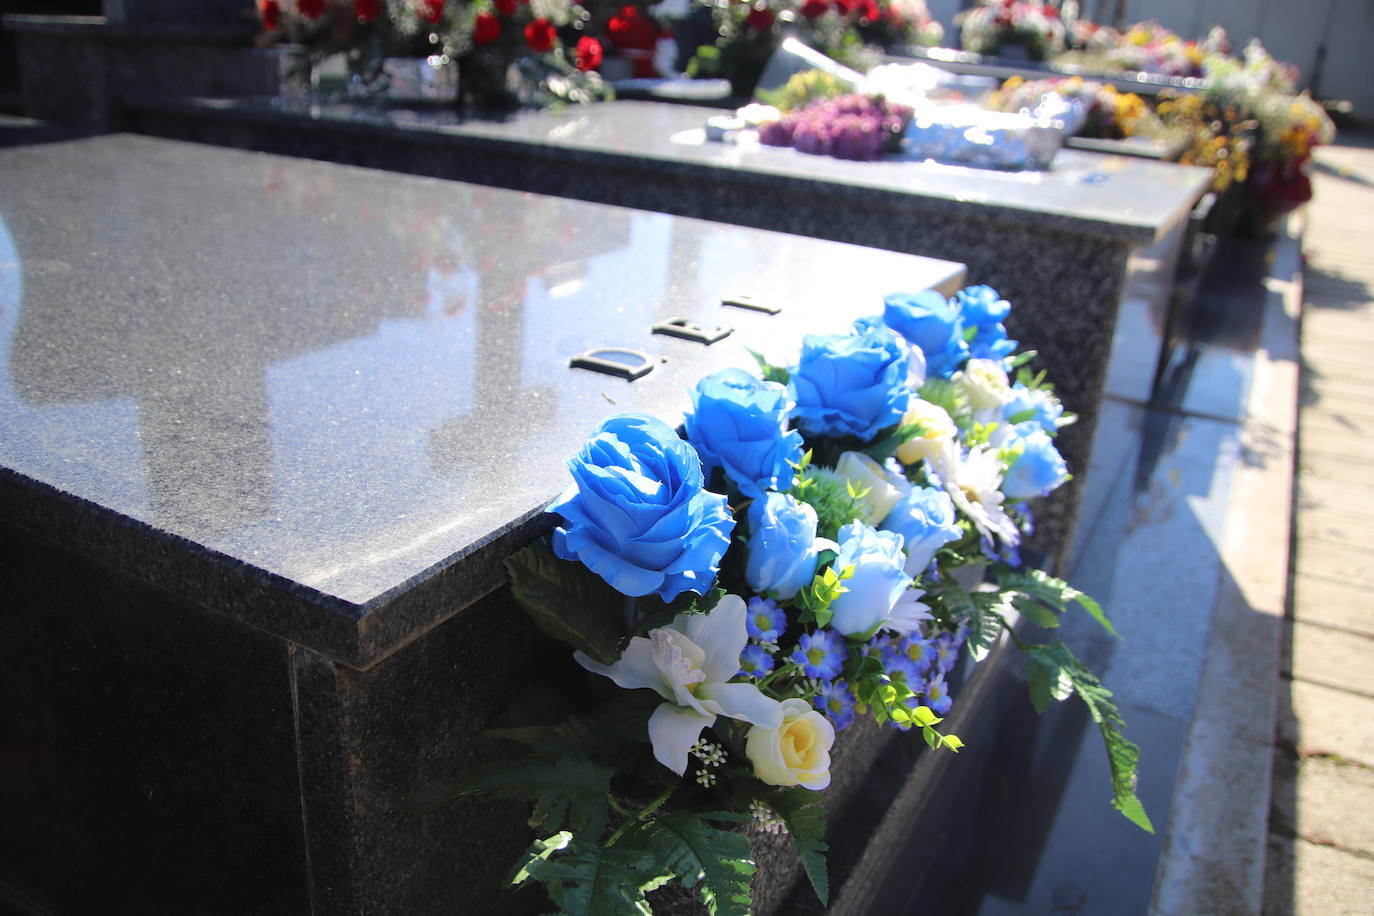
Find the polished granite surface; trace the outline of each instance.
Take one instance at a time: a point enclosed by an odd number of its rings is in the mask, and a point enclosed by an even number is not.
[[[619,410],[646,410],[676,424],[695,380],[725,365],[751,366],[746,344],[786,359],[805,331],[841,330],[853,316],[877,312],[887,291],[956,285],[962,269],[953,263],[669,216],[328,164],[128,136],[111,136],[0,151],[0,495],[64,492],[168,549],[174,565],[181,545],[342,618],[361,618],[537,513],[567,483],[563,464],[598,421]],[[568,366],[569,357],[596,346],[628,346],[650,354],[656,368],[635,383]],[[677,316],[734,326],[735,334],[711,346],[649,333],[653,323]],[[252,622],[311,645],[319,614],[279,624],[260,615]],[[744,293],[783,307],[777,316],[721,306],[722,297]],[[385,634],[388,645],[440,617],[436,609]]]
[[[722,112],[708,107],[630,101],[570,107],[561,111],[521,112],[502,119],[467,118],[455,111],[368,107],[349,104],[318,104],[285,110],[263,100],[204,100],[160,103],[160,107],[214,109],[240,116],[355,124],[505,144],[544,146],[596,157],[626,157],[664,161],[687,167],[728,169],[767,180],[797,179],[849,186],[856,190],[908,195],[934,210],[971,204],[987,216],[1146,241],[1181,218],[1204,191],[1210,178],[1208,170],[1136,158],[1063,149],[1049,171],[1006,172],[942,164],[899,155],[876,163],[852,162],[748,143],[708,142],[703,129],[707,118]]]

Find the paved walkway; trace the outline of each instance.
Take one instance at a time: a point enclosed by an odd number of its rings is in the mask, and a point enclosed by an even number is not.
[[[1298,429],[1298,474],[1294,520],[1294,564],[1276,743],[1264,906],[1265,914],[1374,914],[1374,136],[1341,136],[1337,145],[1318,151],[1314,203],[1308,207],[1301,338],[1302,382]]]

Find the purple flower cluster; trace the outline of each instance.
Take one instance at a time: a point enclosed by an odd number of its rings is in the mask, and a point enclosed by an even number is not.
[[[912,109],[880,98],[861,95],[847,95],[835,98],[818,100],[800,111],[788,113],[778,120],[761,126],[759,135],[764,145],[791,147],[806,153],[863,161],[879,159],[891,140],[899,139],[912,115]]]

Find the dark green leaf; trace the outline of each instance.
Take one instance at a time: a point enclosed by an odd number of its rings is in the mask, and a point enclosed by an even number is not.
[[[625,599],[622,595],[580,563],[558,559],[545,541],[537,541],[505,560],[511,578],[513,596],[542,632],[563,642],[605,664],[613,664],[620,656],[619,644],[624,633],[622,609]]]
[[[711,826],[706,820],[738,820],[737,816],[726,813],[699,814],[689,811],[675,811],[650,820],[639,829],[637,838],[653,855],[654,860],[673,872],[685,888],[700,886],[698,891],[712,916],[748,916],[751,904],[749,880],[755,870],[748,839],[740,833]]]
[[[671,876],[658,865],[646,850],[629,845],[608,847],[573,839],[565,832],[532,844],[512,883],[520,884],[531,878],[543,882],[560,912],[569,916],[651,916],[652,912],[645,897],[646,893],[665,884]]]
[[[584,835],[599,836],[606,823],[610,780],[614,772],[613,768],[596,764],[586,759],[563,758],[555,761],[539,760],[502,761],[483,768],[465,781],[437,781],[416,792],[402,804],[404,809],[424,813],[454,798],[471,794],[488,793],[502,797],[532,799],[535,805],[530,823],[551,828],[566,825]]]
[[[1028,673],[1035,665],[1044,669],[1046,677],[1052,677],[1057,681],[1066,680],[1087,706],[1090,714],[1102,734],[1110,765],[1114,807],[1143,830],[1154,834],[1152,823],[1135,793],[1139,755],[1139,748],[1124,736],[1125,722],[1112,699],[1112,693],[1101,684],[1097,677],[1082,664],[1061,641],[1046,645],[1022,646],[1028,660]]]
[[[1024,573],[1002,572],[998,577],[1001,585],[1045,602],[1063,611],[1071,602],[1078,602],[1108,633],[1120,637],[1098,602],[1064,582],[1040,570],[1032,569]]]

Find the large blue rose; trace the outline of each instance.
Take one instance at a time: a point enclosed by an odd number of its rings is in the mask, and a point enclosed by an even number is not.
[[[804,339],[799,364],[791,373],[789,388],[795,402],[794,414],[804,434],[838,437],[852,434],[867,442],[881,430],[899,423],[911,398],[906,383],[908,364],[906,349],[886,327],[872,327],[860,333],[849,335],[807,335]]]
[[[1059,487],[1068,479],[1066,463],[1057,450],[1051,438],[1037,422],[1032,420],[1017,424],[1014,428],[1014,437],[1008,445],[1019,443],[1022,448],[1021,454],[1008,469],[1001,484],[1002,492],[1013,499],[1028,499],[1041,496]]]
[[[942,489],[934,487],[913,487],[903,500],[896,505],[881,523],[881,529],[902,534],[906,556],[905,572],[915,578],[928,567],[936,551],[943,545],[959,538],[962,532],[956,523],[956,511],[952,500]]]
[[[963,337],[963,329],[959,311],[938,291],[926,290],[918,293],[891,293],[884,298],[885,307],[883,316],[885,323],[922,352],[930,375],[947,378],[969,357],[968,347]]]
[[[592,435],[578,455],[568,463],[574,484],[548,508],[566,521],[554,531],[553,550],[560,558],[579,560],[623,594],[636,597],[656,593],[667,603],[684,591],[706,593],[714,580],[719,562],[728,547],[733,522],[724,497],[704,490],[700,460],[694,450],[663,422],[645,415],[625,414],[608,419]]]
[[[902,537],[896,533],[876,530],[856,520],[839,530],[840,549],[832,567],[837,571],[852,567],[852,575],[842,583],[847,588],[829,605],[834,614],[830,627],[847,636],[865,639],[882,626],[908,633],[910,626],[901,626],[905,613],[902,601],[913,581],[904,571],[905,557],[902,551]]]
[[[790,600],[803,587],[810,584],[814,577],[821,546],[835,546],[827,541],[818,542],[816,537],[817,515],[813,507],[784,494],[770,491],[765,498],[754,500],[749,509],[750,535],[746,545],[746,580],[753,590],[760,593],[772,591],[781,600]]]
[[[1007,338],[1007,331],[1002,323],[1010,312],[1010,304],[999,296],[995,289],[985,285],[970,286],[959,291],[957,297],[961,320],[965,328],[973,328],[976,332],[969,343],[970,355],[974,358],[1001,360],[1014,352],[1018,342]]]
[[[787,389],[779,383],[762,381],[744,370],[729,368],[702,379],[691,393],[694,409],[685,418],[686,437],[696,449],[706,470],[721,467],[745,495],[758,498],[769,489],[785,490],[790,488],[794,473],[791,465],[800,460],[803,440],[799,432],[786,430],[790,405]]]

